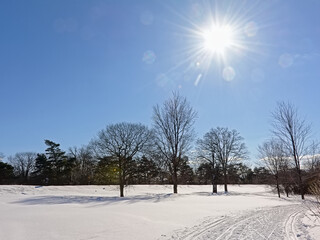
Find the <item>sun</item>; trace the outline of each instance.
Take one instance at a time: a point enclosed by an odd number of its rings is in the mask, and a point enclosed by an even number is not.
[[[201,35],[202,35],[203,41],[203,47],[205,51],[210,51],[208,52],[213,53],[223,55],[227,49],[232,47],[234,44],[234,31],[231,26],[227,25],[213,25],[208,29],[203,31]]]

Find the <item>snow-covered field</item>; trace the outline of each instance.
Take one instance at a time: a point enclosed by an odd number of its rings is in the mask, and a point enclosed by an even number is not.
[[[211,186],[178,186],[179,194],[172,194],[172,186],[146,185],[126,187],[125,198],[118,198],[118,187],[112,186],[0,186],[0,239],[7,240],[55,239],[59,240],[68,239],[136,239],[234,239],[320,239],[320,224],[308,209],[308,200],[303,202],[297,197],[283,198],[279,199],[268,186],[246,185],[230,185],[228,194],[222,193],[223,187],[219,186],[219,195],[210,195]]]

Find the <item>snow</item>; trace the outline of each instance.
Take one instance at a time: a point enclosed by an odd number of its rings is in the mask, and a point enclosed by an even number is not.
[[[300,232],[302,228],[302,232],[307,232],[310,237],[310,239],[320,239],[320,216],[318,212],[316,215],[314,211],[312,211],[308,210],[307,213],[300,218],[298,223],[296,227],[300,229]],[[313,208],[312,208],[313,210],[315,209]]]
[[[210,194],[211,186],[207,185],[189,185],[179,186],[178,190],[179,194],[172,194],[172,186],[166,185],[139,185],[126,187],[124,198],[119,198],[119,191],[117,186],[0,186],[0,239],[12,240],[59,239],[200,239],[320,239],[320,221],[308,210],[307,201],[302,202],[298,196],[279,199],[276,194],[272,192],[270,187],[262,185],[229,185],[229,193],[225,194],[222,186],[218,186],[219,193],[214,195]]]

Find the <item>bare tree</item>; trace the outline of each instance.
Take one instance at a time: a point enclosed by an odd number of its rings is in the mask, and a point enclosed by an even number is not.
[[[83,146],[79,148],[75,147],[71,148],[69,148],[69,154],[71,157],[75,159],[75,166],[73,170],[73,181],[79,184],[91,184],[93,180],[95,165],[96,167],[96,159],[94,158],[94,154],[91,148],[87,146]]]
[[[14,168],[15,175],[19,176],[23,182],[24,183],[28,183],[30,175],[34,169],[35,164],[35,160],[37,156],[37,154],[33,152],[18,152],[20,153],[16,153],[13,157],[11,155],[8,159],[9,162]]]
[[[173,182],[173,192],[177,194],[178,176],[178,171],[183,159],[182,158],[185,153],[190,149],[190,145],[195,137],[193,127],[197,114],[184,97],[182,97],[177,93],[173,93],[173,97],[164,102],[161,108],[157,104],[153,109],[153,115],[155,138],[155,145],[158,152],[160,153],[168,168]]]
[[[215,145],[215,153],[218,161],[222,169],[224,178],[224,186],[225,192],[228,192],[227,183],[228,185],[228,176],[227,174],[230,163],[234,163],[242,160],[247,157],[248,153],[244,140],[236,130],[230,130],[226,128],[217,127],[216,129],[210,129],[210,135]]]
[[[283,168],[286,167],[287,158],[283,147],[283,143],[279,141],[276,139],[271,139],[271,140],[264,142],[262,145],[258,146],[259,157],[263,164],[270,172],[275,177],[276,185],[278,196],[280,199],[280,173]]]
[[[1,151],[0,154],[0,161],[2,161],[5,156]]]
[[[298,111],[296,107],[292,104],[283,102],[279,102],[276,109],[272,114],[273,120],[272,124],[273,128],[272,132],[283,144],[286,149],[290,154],[291,157],[294,162],[296,171],[298,176],[298,182],[301,198],[304,199],[304,188],[302,179],[301,168],[301,160],[306,153],[307,149],[306,143],[310,134],[311,126],[298,116]]]
[[[311,172],[313,172],[317,170],[320,166],[320,143],[315,141],[312,141],[311,145],[310,145],[308,150],[308,154],[306,158],[306,162],[305,167]]]
[[[147,146],[150,141],[152,134],[145,125],[139,124],[127,123],[123,122],[123,123],[112,124],[108,125],[105,129],[99,132],[97,138],[93,140],[92,145],[95,151],[99,158],[107,157],[109,156],[117,158],[117,162],[119,171],[118,173],[120,189],[120,197],[124,197],[124,187],[127,181],[130,172],[130,168],[132,160],[136,154],[144,150]]]
[[[212,184],[212,193],[217,193],[217,184],[215,180],[217,173],[216,174],[217,164],[217,145],[216,136],[213,132],[212,130],[211,130],[204,135],[203,139],[198,139],[197,144],[197,148],[198,158],[207,162],[211,165],[212,171],[212,176],[211,180]]]

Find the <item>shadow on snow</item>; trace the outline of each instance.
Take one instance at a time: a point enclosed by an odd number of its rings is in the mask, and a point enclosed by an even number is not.
[[[15,204],[20,203],[18,204],[33,205],[44,205],[67,204],[88,204],[92,203],[99,204],[114,204],[121,203],[132,204],[138,202],[159,202],[163,200],[169,199],[173,194],[155,194],[153,195],[141,195],[119,198],[121,197],[113,197],[91,196],[48,196],[32,197],[13,202],[11,203]]]

